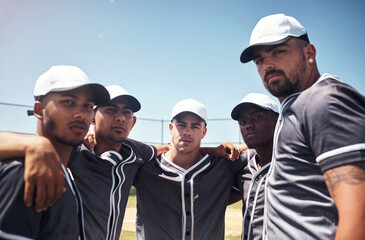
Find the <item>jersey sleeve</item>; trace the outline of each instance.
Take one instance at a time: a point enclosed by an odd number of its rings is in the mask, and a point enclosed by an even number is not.
[[[317,83],[321,85],[312,94],[308,99],[310,99],[303,110],[303,124],[304,132],[315,157],[323,172],[329,169],[365,160],[365,98],[359,93],[348,85],[335,81],[325,81]]]
[[[145,144],[141,142],[128,138],[126,141],[126,143],[132,146],[137,155],[138,155],[142,158],[144,162],[148,162],[153,159],[156,158],[157,154],[157,150],[153,145]]]
[[[36,213],[34,210],[34,206],[28,207],[25,206],[23,198],[24,190],[24,183],[23,179],[24,173],[23,161],[14,160],[16,161],[8,160],[3,162],[2,166],[0,168],[0,210],[0,239],[17,239],[30,238],[35,239],[39,237],[42,213]]]
[[[230,165],[232,174],[235,176],[237,176],[241,172],[243,168],[247,166],[249,159],[253,156],[254,152],[254,150],[247,149],[249,150],[242,151],[240,154],[239,159],[234,161],[230,161],[231,164]],[[225,160],[228,161],[230,160]]]

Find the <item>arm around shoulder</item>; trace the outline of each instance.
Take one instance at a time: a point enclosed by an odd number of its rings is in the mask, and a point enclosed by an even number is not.
[[[44,210],[55,202],[62,194],[65,191],[63,183],[63,177],[61,165],[61,161],[51,142],[47,138],[39,136],[27,136],[15,133],[7,132],[0,132],[0,161],[6,159],[18,157],[25,157],[24,182],[25,180],[24,199],[26,206],[32,206],[33,196],[36,195],[35,206],[36,211]]]

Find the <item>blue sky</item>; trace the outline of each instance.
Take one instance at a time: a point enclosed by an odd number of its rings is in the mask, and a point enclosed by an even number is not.
[[[232,108],[249,92],[267,93],[252,62],[247,64],[240,63],[239,57],[243,49],[248,45],[251,31],[261,17],[276,13],[284,13],[298,19],[307,30],[311,41],[317,48],[317,62],[321,73],[327,72],[339,76],[342,81],[351,85],[365,95],[365,85],[362,71],[364,67],[365,51],[364,43],[365,33],[365,2],[361,0],[344,1],[332,0],[284,1],[206,0],[26,0],[0,0],[0,63],[2,67],[0,74],[0,103],[33,104],[33,90],[36,79],[52,65],[66,64],[78,66],[83,69],[92,81],[106,85],[119,84],[139,99],[142,105],[141,111],[136,114],[137,118],[163,119],[168,120],[173,106],[178,101],[187,98],[194,98],[207,106],[209,119],[229,119]],[[1,114],[0,123],[0,130],[34,133],[36,121],[34,117],[27,117],[25,113],[26,108],[0,105]],[[239,136],[237,123],[232,121],[209,121],[208,132],[204,143],[228,141],[238,142]],[[139,119],[130,137],[147,142],[161,142],[161,122],[151,122]],[[170,139],[166,121],[162,135],[164,143]]]

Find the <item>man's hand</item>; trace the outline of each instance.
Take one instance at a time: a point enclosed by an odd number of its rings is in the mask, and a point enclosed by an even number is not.
[[[24,182],[25,180],[24,199],[25,203],[28,207],[31,206],[34,198],[34,194],[36,194],[35,199],[35,210],[38,212],[45,210],[56,202],[65,190],[63,182],[64,178],[61,166],[61,161],[52,144],[47,138],[34,135],[25,150],[25,165]]]
[[[94,137],[93,131],[89,130],[85,137],[84,138],[83,143],[89,150],[90,151],[92,152],[97,143],[96,142],[95,135]]]
[[[200,148],[200,152],[203,154],[207,154],[211,155],[215,157],[222,157],[232,161],[234,161],[238,159],[241,151],[241,146],[237,147],[233,145],[233,144],[229,142],[225,142],[217,147],[211,148],[213,147],[204,147]],[[242,149],[244,149],[243,146]]]
[[[157,154],[156,155],[157,157],[161,155],[162,153],[170,150],[172,145],[170,141],[169,143],[168,143],[164,145],[154,145],[157,150]]]

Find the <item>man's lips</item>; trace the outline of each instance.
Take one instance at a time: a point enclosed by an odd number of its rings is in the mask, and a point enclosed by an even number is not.
[[[191,143],[194,141],[190,140],[192,139],[182,138],[183,139],[179,140],[185,144]]]
[[[244,136],[246,137],[244,138],[246,138],[253,135],[257,135],[259,133],[252,131],[248,132],[246,132]]]
[[[84,122],[71,122],[73,123],[69,123],[68,125],[71,130],[77,133],[84,133],[87,129],[87,124]]]
[[[265,78],[265,82],[270,83],[274,81],[278,80],[278,77],[282,76],[282,73],[279,71],[270,71],[266,73]]]
[[[112,126],[112,129],[118,131],[126,131],[126,128],[122,126]]]

